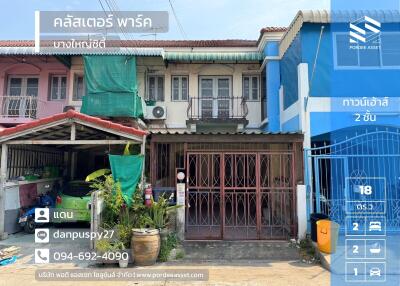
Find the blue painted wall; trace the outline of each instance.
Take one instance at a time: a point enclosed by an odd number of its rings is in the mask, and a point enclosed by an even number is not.
[[[364,122],[355,122],[354,117],[352,113],[338,112],[310,112],[311,137],[315,136],[333,131],[334,130],[338,130],[350,127],[364,126],[367,124]],[[396,127],[400,126],[400,121],[399,116],[391,117],[393,116],[385,116],[380,118],[377,122],[369,122],[368,125],[383,126],[389,126]]]
[[[317,97],[339,97],[350,96],[355,97],[359,96],[376,97],[398,97],[400,88],[400,66],[396,69],[390,69],[382,67],[368,67],[348,69],[334,69],[334,55],[336,52],[333,41],[335,33],[348,33],[348,24],[325,25],[318,57],[313,79],[311,81],[311,75],[316,54],[322,24],[315,24],[305,23],[301,30],[301,54],[302,62],[309,63],[310,95]],[[400,23],[394,24],[382,24],[382,32],[400,32]]]
[[[299,130],[300,119],[299,115],[297,115],[283,123],[282,126],[282,131],[285,132],[295,132]]]
[[[299,63],[307,63],[311,97],[330,97],[334,98],[347,97],[400,97],[400,44],[393,46],[393,62],[399,62],[399,66],[395,68],[390,68],[378,66],[368,67],[334,67],[337,55],[336,40],[337,33],[348,36],[348,24],[324,25],[318,55],[316,59],[322,24],[305,23],[280,62],[281,78],[281,83],[284,89],[284,110],[298,100],[298,80],[297,67]],[[313,136],[352,126],[365,124],[365,122],[355,122],[353,112],[340,112],[335,108],[328,113],[312,113],[311,118],[311,132]],[[396,115],[379,116],[379,120],[369,123],[373,125],[400,126],[400,117]],[[381,29],[382,33],[389,32],[400,32],[400,23],[383,23]],[[281,124],[284,129],[293,129],[295,124],[289,121]],[[314,64],[315,62],[315,69],[313,74]]]
[[[280,132],[280,117],[279,110],[280,112],[279,99],[280,77],[280,68],[279,61],[269,61],[266,65],[266,95],[267,93],[266,107],[268,120],[267,131],[274,132]],[[264,54],[267,56],[279,56],[279,42],[275,41],[272,41],[267,43],[264,50]]]
[[[298,77],[297,66],[302,62],[301,53],[302,48],[301,45],[301,32],[295,38],[290,46],[281,60],[280,64],[281,76],[281,83],[283,87],[284,92],[283,101],[284,109],[286,109],[298,100]]]

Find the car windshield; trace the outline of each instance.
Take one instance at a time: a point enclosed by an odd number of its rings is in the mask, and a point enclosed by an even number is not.
[[[82,197],[88,195],[91,190],[90,185],[91,184],[84,181],[71,181],[67,183],[63,190],[63,194],[76,197]]]

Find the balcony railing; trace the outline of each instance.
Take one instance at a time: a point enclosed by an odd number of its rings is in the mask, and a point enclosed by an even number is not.
[[[248,109],[246,101],[243,97],[190,97],[187,111],[187,115],[190,120],[224,120],[241,119],[245,119],[248,113]]]
[[[38,100],[37,96],[14,96],[6,95],[0,97],[0,102],[1,110],[0,117],[5,118],[26,118],[35,119],[37,118]]]

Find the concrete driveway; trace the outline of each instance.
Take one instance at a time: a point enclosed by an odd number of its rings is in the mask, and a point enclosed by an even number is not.
[[[89,241],[85,239],[62,239],[52,240],[48,243],[38,244],[34,242],[34,235],[20,233],[10,236],[6,241],[0,241],[0,249],[12,245],[21,247],[20,257],[16,263],[6,266],[0,267],[0,286],[16,286],[35,285],[46,286],[55,285],[59,286],[68,285],[84,286],[89,285],[100,286],[138,285],[226,285],[255,286],[259,285],[278,286],[298,286],[311,285],[315,286],[330,285],[330,273],[318,265],[308,264],[297,261],[278,261],[242,260],[232,261],[228,260],[207,262],[200,262],[192,263],[188,260],[164,263],[160,263],[149,267],[134,267],[130,265],[128,270],[143,270],[147,271],[156,270],[207,270],[209,276],[207,281],[145,281],[104,281],[100,280],[84,282],[80,281],[35,281],[35,271],[40,270],[75,270],[82,269],[91,271],[96,270],[121,270],[115,265],[101,268],[93,262],[80,261],[76,259],[66,263],[35,264],[34,256],[35,248],[48,248],[52,251],[70,251],[74,252],[89,251]],[[89,229],[73,226],[67,226],[68,232],[75,231],[84,231]],[[57,229],[53,228],[49,232],[53,232]]]

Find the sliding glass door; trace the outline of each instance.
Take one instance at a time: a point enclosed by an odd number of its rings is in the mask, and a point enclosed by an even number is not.
[[[200,79],[200,100],[201,114],[202,118],[230,118],[232,91],[231,77],[221,76],[201,76]]]

